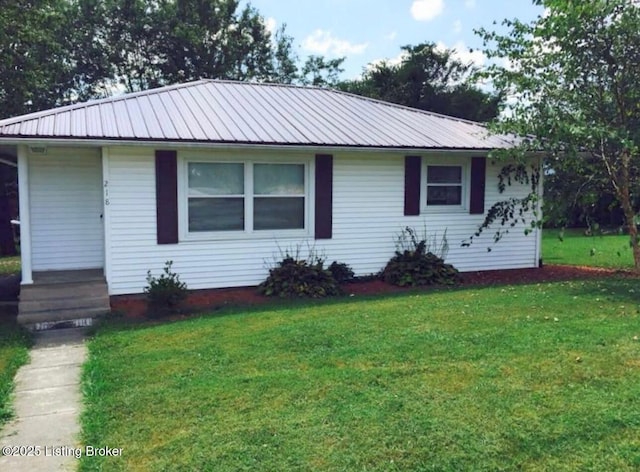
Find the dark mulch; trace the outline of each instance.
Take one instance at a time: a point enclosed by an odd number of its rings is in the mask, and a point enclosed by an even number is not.
[[[589,279],[600,278],[616,275],[627,277],[640,277],[640,275],[629,271],[577,266],[548,265],[541,268],[482,271],[462,273],[462,286],[485,286],[549,282],[582,279]],[[255,287],[244,287],[239,288],[196,290],[190,292],[187,301],[188,311],[202,311],[220,308],[226,306],[248,306],[265,303],[273,299],[258,294]],[[344,286],[345,293],[352,295],[370,295],[402,292],[409,289],[391,285],[379,280],[369,280],[350,283]],[[129,317],[143,317],[146,313],[146,300],[144,295],[131,295],[127,296],[115,296],[111,298],[112,311],[120,312]]]
[[[614,275],[629,277],[639,277],[640,275],[631,271],[583,266],[547,265],[540,268],[469,272],[463,274],[463,285],[495,285],[550,282],[557,281],[580,279],[589,279],[607,277]]]

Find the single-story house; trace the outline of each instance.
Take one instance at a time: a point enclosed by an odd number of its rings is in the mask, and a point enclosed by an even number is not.
[[[287,250],[315,251],[330,261],[346,262],[360,275],[377,273],[394,253],[394,237],[406,226],[441,237],[445,231],[450,248],[446,260],[462,271],[537,267],[540,259],[540,231],[527,235],[516,227],[495,246],[488,230],[466,248],[460,244],[477,230],[493,202],[529,193],[526,185],[514,184],[500,195],[497,177],[504,163],[486,159],[489,150],[514,146],[511,137],[490,135],[481,124],[322,88],[209,80],[203,80],[57,108],[0,121],[0,151],[18,159],[23,287],[33,284],[39,274],[75,270],[99,270],[106,281],[109,295],[142,293],[148,269],[158,275],[168,259],[190,289],[253,286],[265,279],[269,266]]]

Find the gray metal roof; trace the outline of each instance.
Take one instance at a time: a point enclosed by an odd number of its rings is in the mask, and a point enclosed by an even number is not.
[[[42,140],[130,140],[278,145],[438,149],[488,149],[512,147],[515,139],[505,136],[489,135],[485,127],[477,123],[413,109],[325,88],[210,80],[192,82],[78,104],[21,116],[0,121],[0,140],[31,138]]]

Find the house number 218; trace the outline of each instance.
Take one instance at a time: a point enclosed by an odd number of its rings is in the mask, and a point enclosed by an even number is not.
[[[104,203],[107,207],[110,203],[109,198],[109,190],[108,186],[109,184],[108,180],[105,180],[103,185],[104,189],[104,198],[105,198]]]

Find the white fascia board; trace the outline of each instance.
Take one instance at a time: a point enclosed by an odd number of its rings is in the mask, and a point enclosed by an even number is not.
[[[487,155],[493,148],[469,148],[465,149],[437,148],[387,147],[365,146],[332,146],[310,145],[263,144],[229,143],[189,142],[181,141],[112,140],[100,139],[54,139],[48,140],[40,138],[0,138],[0,143],[12,145],[18,145],[22,144],[44,146],[68,146],[99,147],[134,146],[147,148],[178,149],[192,148],[201,149],[237,149],[305,151],[330,153],[331,152],[349,152],[386,153],[393,152],[409,154],[432,154],[452,153],[473,156]]]

